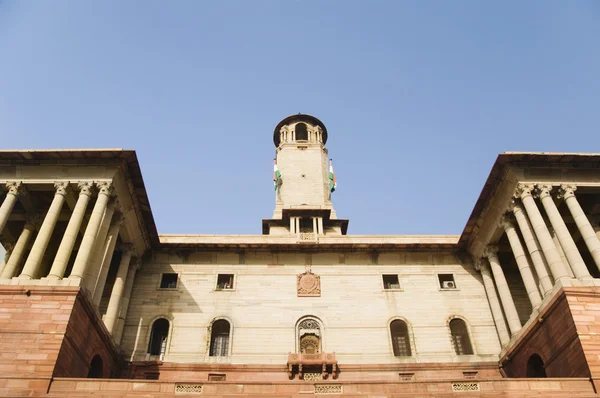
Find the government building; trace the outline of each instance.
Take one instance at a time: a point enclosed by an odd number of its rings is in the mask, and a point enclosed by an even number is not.
[[[297,114],[285,118],[275,126],[274,211],[257,226],[257,235],[174,235],[158,233],[135,150],[0,150],[0,242],[7,252],[0,267],[0,396],[97,397],[255,396],[294,397],[333,395],[348,397],[530,397],[593,397],[600,386],[600,154],[568,153],[506,153],[499,155],[460,235],[351,235],[348,214],[337,214],[331,198],[336,186],[327,146],[327,126],[311,115]]]

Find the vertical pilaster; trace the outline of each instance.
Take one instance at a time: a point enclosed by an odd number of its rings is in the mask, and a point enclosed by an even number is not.
[[[122,297],[133,251],[133,245],[128,244],[123,246],[121,258],[115,281],[110,297],[106,314],[104,318],[104,322],[108,330],[111,334],[113,333],[120,306],[120,302]]]
[[[69,182],[56,182],[54,186],[56,190],[53,200],[41,226],[22,271],[18,278],[25,279],[31,279],[39,277],[41,261],[45,253],[64,203],[66,194],[69,187]]]
[[[500,222],[500,226],[503,227],[508,239],[526,290],[531,303],[534,310],[541,306],[542,300],[531,269],[531,266],[523,248],[514,225],[510,219],[504,216]]]
[[[92,293],[96,287],[101,269],[107,235],[115,209],[117,202],[115,197],[110,198],[105,211],[101,225],[99,229],[91,256],[91,262],[88,271],[89,277],[84,277],[87,289]]]
[[[54,260],[48,275],[48,279],[63,279],[67,266],[69,260],[85,215],[86,210],[92,193],[92,184],[88,182],[81,182],[78,184],[79,192],[79,196],[70,218]]]
[[[9,259],[0,277],[0,279],[9,279],[15,276],[21,263],[24,254],[27,248],[30,239],[39,224],[39,215],[27,215],[25,225],[16,243]]]
[[[80,280],[84,279],[87,275],[89,264],[91,259],[91,255],[108,201],[112,194],[113,188],[110,182],[97,183],[99,190],[98,197],[95,204],[83,238],[71,273],[70,278],[80,279]]]
[[[0,234],[1,234],[11,214],[15,204],[18,199],[19,192],[22,186],[22,182],[9,182],[5,185],[8,190],[5,198],[0,208]]]
[[[506,326],[500,303],[498,298],[489,266],[485,261],[479,261],[476,267],[478,268],[482,276],[486,293],[492,314],[496,327],[500,341],[502,346],[505,346],[510,340],[510,336]]]
[[[138,263],[131,266],[128,272],[123,294],[123,297],[121,301],[121,306],[114,333],[113,334],[114,338],[113,339],[117,346],[120,344],[128,310],[131,295],[134,281],[136,273],[139,268],[140,264]]]
[[[511,334],[514,335],[519,332],[522,326],[518,314],[517,310],[515,305],[499,260],[497,256],[498,247],[492,246],[488,246],[484,251],[484,256],[488,259],[494,278],[500,299],[506,315],[507,321]]]
[[[515,196],[520,197],[534,231],[548,264],[554,278],[555,282],[568,280],[569,276],[551,237],[547,227],[539,210],[532,196],[531,192],[534,187],[530,184],[519,184]]]
[[[97,283],[93,290],[93,303],[97,309],[100,304],[106,281],[107,276],[109,271],[115,248],[120,228],[123,221],[122,214],[118,214],[114,216],[106,239],[104,253]]]
[[[514,200],[509,208],[513,213],[517,222],[536,272],[544,297],[551,292],[553,287],[553,283],[547,271],[548,266],[539,245],[538,241],[533,232],[529,221],[521,205]]]
[[[600,240],[580,205],[574,193],[576,189],[576,185],[568,185],[562,184],[559,193],[564,200],[587,247],[590,252],[596,266],[600,271]]]
[[[576,278],[581,279],[592,279],[585,263],[561,216],[551,195],[552,185],[538,185],[540,195],[540,199],[552,226],[559,240],[571,268]]]

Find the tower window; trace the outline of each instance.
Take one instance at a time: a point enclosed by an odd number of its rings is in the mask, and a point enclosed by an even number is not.
[[[230,326],[229,322],[223,319],[219,319],[213,323],[212,327],[211,338],[210,351],[209,356],[228,356],[229,352]]]
[[[302,123],[298,123],[295,127],[295,135],[296,141],[307,141],[308,139],[308,133],[306,124]]]
[[[218,274],[217,281],[217,285],[216,290],[229,290],[233,289],[234,278],[234,274]]]
[[[162,318],[155,320],[152,327],[148,350],[149,355],[158,355],[162,358],[166,352],[166,348],[167,340],[169,329],[169,320]]]
[[[382,275],[383,281],[384,289],[388,290],[391,289],[400,289],[400,285],[398,275]]]
[[[161,277],[161,281],[160,286],[161,289],[174,289],[177,287],[178,275],[177,273],[163,273]]]
[[[452,319],[449,324],[450,330],[455,351],[456,355],[472,355],[473,351],[468,332],[466,324],[462,319]]]
[[[390,328],[392,339],[392,343],[394,354],[394,356],[400,357],[405,356],[411,356],[412,352],[411,353],[410,339],[406,322],[399,320],[395,320],[390,324]]]
[[[303,233],[313,233],[314,231],[313,221],[312,218],[301,218],[300,221],[300,232]]]
[[[456,289],[456,285],[453,274],[438,274],[439,287],[442,289]]]

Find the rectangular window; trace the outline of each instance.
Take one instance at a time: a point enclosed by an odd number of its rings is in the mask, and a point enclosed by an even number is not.
[[[217,281],[217,285],[216,290],[229,290],[233,289],[234,275],[232,274],[218,274]]]
[[[178,277],[178,273],[163,273],[161,279],[160,288],[163,289],[173,289],[177,288]]]
[[[452,289],[456,289],[456,285],[453,274],[438,274],[439,287],[442,289],[446,289],[450,290]]]
[[[383,281],[384,289],[388,290],[391,289],[400,289],[400,285],[398,275],[382,275]]]
[[[219,374],[209,373],[208,377],[208,381],[226,381],[226,374]]]

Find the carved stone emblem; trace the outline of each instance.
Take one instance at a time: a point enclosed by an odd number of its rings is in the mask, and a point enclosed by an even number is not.
[[[297,276],[297,297],[320,297],[321,293],[320,282],[320,277],[312,273],[309,265],[307,265],[305,272]]]

